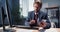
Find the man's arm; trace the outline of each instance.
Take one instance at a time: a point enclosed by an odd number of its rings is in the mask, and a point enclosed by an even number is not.
[[[26,19],[26,23],[25,24],[30,26],[36,22],[34,21],[36,20],[32,19],[32,12],[30,12],[29,11],[28,16]]]
[[[30,12],[28,12],[28,16],[25,21],[25,25],[28,26],[29,26],[29,23],[31,19]]]
[[[49,29],[51,27],[51,23],[50,22],[47,14],[45,14],[44,17],[45,20],[46,18],[46,24],[47,22],[46,27],[43,28],[45,29]]]

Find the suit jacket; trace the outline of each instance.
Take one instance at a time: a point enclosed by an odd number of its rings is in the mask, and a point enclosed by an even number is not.
[[[48,23],[46,27],[45,26],[46,29],[51,27],[51,24],[48,18],[48,17],[47,13],[45,13],[41,11],[39,11],[38,13],[38,17],[37,21],[38,19],[37,23],[41,22],[43,20],[41,19],[46,19],[47,20],[46,23]],[[34,20],[34,13],[35,15],[34,11],[32,11],[28,13],[28,17],[26,18],[25,25],[29,25],[29,21],[32,20]]]

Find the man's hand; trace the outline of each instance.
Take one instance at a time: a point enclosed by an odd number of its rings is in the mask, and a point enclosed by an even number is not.
[[[42,21],[40,25],[42,27],[46,27],[47,23]]]
[[[40,30],[44,28],[45,26],[46,28],[47,23],[43,21],[42,21],[38,24],[39,26],[38,30]]]
[[[43,21],[42,21],[39,23],[39,27],[44,27],[42,28],[46,27],[47,23]]]
[[[35,23],[35,20],[32,20],[28,23],[33,24]]]

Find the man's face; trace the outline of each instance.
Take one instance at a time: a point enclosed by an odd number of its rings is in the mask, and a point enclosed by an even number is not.
[[[39,11],[41,9],[41,5],[37,4],[34,4],[33,6],[35,11]]]

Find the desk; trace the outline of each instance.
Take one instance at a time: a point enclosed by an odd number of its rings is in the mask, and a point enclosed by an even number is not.
[[[20,28],[15,28],[16,30],[16,32],[40,32],[36,29],[29,29],[23,28],[21,27],[26,27],[26,26],[20,26]],[[60,32],[60,28],[52,28],[48,29],[44,29],[43,31],[48,32]],[[27,28],[28,27],[30,26],[27,26]],[[39,27],[34,27],[37,28]]]
[[[60,28],[49,28],[51,29],[46,29],[45,32],[60,32]],[[38,30],[34,30],[36,31],[31,31],[34,32],[38,32]]]
[[[13,27],[12,29],[7,26],[5,27],[8,31],[8,29],[11,31],[14,30],[14,32],[38,32],[38,30],[34,29],[27,29],[21,28]],[[51,28],[49,29],[45,29],[45,32],[60,32],[60,28]],[[0,29],[4,29],[1,27],[0,27]],[[0,30],[2,31],[4,30]],[[10,29],[11,29],[12,30],[10,30]]]
[[[27,29],[23,29],[17,28],[16,29],[15,28],[16,32],[38,32],[38,30]],[[45,32],[60,32],[60,28],[49,28],[51,29],[46,29]]]

